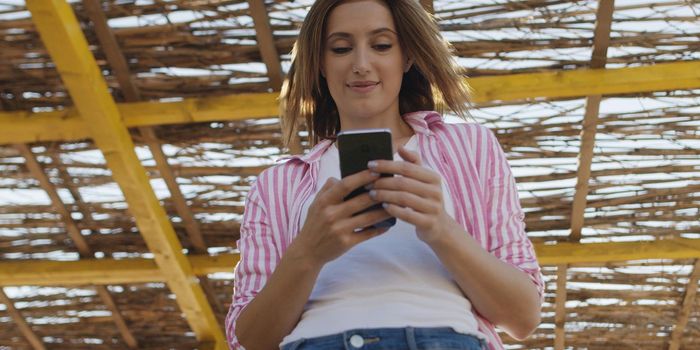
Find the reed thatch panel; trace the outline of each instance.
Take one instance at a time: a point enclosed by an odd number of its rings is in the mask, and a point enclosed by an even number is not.
[[[605,96],[601,102],[581,243],[700,238],[700,89]],[[143,101],[165,101],[269,90],[266,69],[257,46],[255,29],[246,1],[203,0],[170,2],[123,0],[100,2]],[[450,40],[467,77],[590,68],[598,1],[525,0],[504,2],[441,0],[433,3],[444,36]],[[287,154],[280,141],[281,131],[276,118],[157,126],[153,128],[192,214],[199,226],[209,254],[234,253],[245,196],[258,173]],[[667,348],[687,291],[694,260],[650,260],[568,266],[564,342],[567,347],[597,349],[656,349]],[[578,98],[479,103],[472,109],[474,120],[493,129],[508,156],[519,186],[529,236],[537,245],[568,241],[586,98]],[[91,140],[32,143],[31,149],[96,258],[122,259],[151,256],[102,154]],[[1,144],[0,153],[0,261],[79,259],[78,252],[65,225],[14,145]],[[686,1],[617,1],[614,12],[606,68],[619,68],[667,62],[700,60],[700,5]],[[73,104],[24,4],[0,0],[0,105],[3,111],[39,112],[63,109]],[[37,336],[51,349],[127,348],[107,308],[91,286],[58,288],[26,287],[13,293],[12,301]],[[164,283],[109,286],[110,294],[141,349],[193,349],[199,345]],[[290,50],[311,1],[267,1],[268,14],[283,68],[288,69]],[[184,249],[191,253],[195,247],[142,135],[135,128],[130,132],[142,163]],[[555,338],[557,268],[544,267],[547,286],[540,328],[524,342],[502,335],[510,348],[551,349]],[[124,102],[126,97],[81,1],[70,2],[116,102]],[[208,275],[209,297],[220,323],[231,301],[232,274]],[[32,348],[0,303],[0,349],[28,349]],[[700,307],[696,296],[681,337],[681,349],[700,348]],[[307,133],[301,131],[301,146],[308,149]]]

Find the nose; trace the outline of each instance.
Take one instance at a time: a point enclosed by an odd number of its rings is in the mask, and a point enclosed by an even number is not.
[[[363,48],[358,48],[354,51],[353,64],[352,69],[354,74],[365,75],[369,73],[370,67],[370,54],[367,49]]]

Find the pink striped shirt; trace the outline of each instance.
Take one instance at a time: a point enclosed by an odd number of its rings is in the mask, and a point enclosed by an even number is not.
[[[520,205],[515,181],[505,155],[493,133],[486,127],[476,124],[446,124],[437,112],[415,112],[402,116],[418,136],[418,147],[425,163],[442,174],[451,193],[457,221],[488,251],[501,260],[512,265],[528,274],[542,298],[544,288],[541,274],[532,245],[525,232],[524,215]],[[261,173],[248,194],[237,244],[240,251],[240,261],[235,270],[234,292],[233,301],[225,321],[227,339],[232,350],[241,348],[234,334],[236,320],[245,306],[257,295],[275,269],[285,251],[301,228],[300,217],[303,205],[316,191],[320,158],[332,143],[329,139],[318,143],[308,154],[290,157],[287,162],[270,167]],[[487,338],[491,349],[503,349],[503,345],[494,327],[489,321],[477,314],[479,329]]]

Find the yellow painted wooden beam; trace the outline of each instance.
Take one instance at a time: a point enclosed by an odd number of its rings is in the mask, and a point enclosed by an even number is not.
[[[77,261],[43,261],[39,260],[7,261],[0,262],[0,285],[5,286],[39,285],[44,286],[77,285],[103,285],[129,283],[166,282],[153,259],[82,259]]]
[[[592,243],[588,244],[574,243],[561,243],[554,245],[537,244],[535,247],[538,259],[541,265],[580,264],[591,264],[624,261],[651,259],[688,259],[700,257],[700,239],[669,239],[652,241],[632,242]]]
[[[32,19],[83,121],[91,136],[104,155],[112,174],[124,194],[130,211],[148,247],[154,255],[155,261],[170,289],[175,295],[178,304],[199,341],[225,342],[225,338],[186,257],[167,215],[157,199],[144,169],[134,151],[134,145],[98,66],[89,48],[80,26],[70,5],[63,0],[29,0],[26,4],[32,15]]]
[[[700,61],[687,61],[617,69],[584,69],[572,71],[537,73],[471,78],[467,80],[474,90],[474,102],[505,101],[540,98],[554,99],[568,97],[581,97],[598,94],[603,95],[684,89],[700,88]],[[196,98],[175,102],[144,102],[119,104],[117,108],[127,127],[264,118],[278,116],[277,93],[249,93],[210,98]],[[0,112],[0,144],[83,139],[91,137],[78,111],[69,108],[63,111],[34,113],[20,112]]]
[[[8,261],[0,262],[0,286],[37,285],[45,286],[136,283],[166,281],[166,277],[152,259],[87,259],[76,261]],[[671,239],[646,242],[583,243],[561,243],[554,245],[536,244],[535,248],[540,264],[548,266],[561,265],[580,265],[651,259],[687,259],[700,258],[700,239]],[[239,259],[239,254],[222,254],[217,256],[197,255],[187,256],[194,274],[203,275],[221,272],[232,272]]]
[[[700,87],[700,61],[682,61],[676,62],[628,68],[612,69],[583,69],[568,71],[559,71],[473,78],[468,80],[474,90],[473,98],[475,102],[504,101],[538,98],[555,99],[559,98],[580,97],[592,95],[607,95],[696,88]]]

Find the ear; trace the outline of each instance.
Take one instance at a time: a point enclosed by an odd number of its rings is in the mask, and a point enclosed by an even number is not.
[[[404,67],[404,73],[407,73],[409,71],[413,64],[414,63],[412,59],[411,58],[407,58],[406,63]]]

